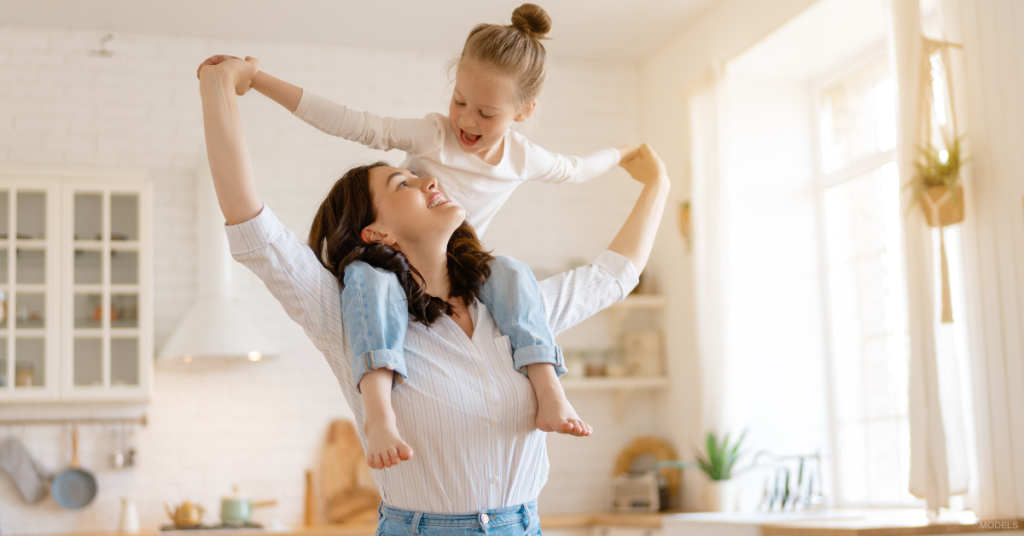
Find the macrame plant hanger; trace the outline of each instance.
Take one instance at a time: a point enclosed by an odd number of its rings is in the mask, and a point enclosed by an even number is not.
[[[921,122],[921,147],[930,147],[933,135],[932,128],[932,118],[938,106],[945,108],[946,103],[935,102],[932,73],[931,57],[938,51],[943,65],[942,75],[945,92],[949,104],[948,115],[945,124],[939,126],[944,145],[947,149],[959,139],[956,117],[952,80],[950,73],[951,64],[949,52],[950,47],[963,48],[959,44],[923,38],[919,91],[919,101]],[[963,221],[965,204],[962,189],[958,184],[957,191],[952,192],[947,189],[939,198],[933,199],[923,184],[918,186],[924,190],[920,196],[922,210],[929,225],[939,228],[940,245],[941,299],[942,304],[941,323],[953,323],[949,277],[949,270],[944,239],[944,227]]]

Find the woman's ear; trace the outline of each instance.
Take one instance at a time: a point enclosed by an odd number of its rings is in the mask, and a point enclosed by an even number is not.
[[[526,120],[531,116],[535,109],[537,103],[535,100],[526,104],[520,112],[515,116],[514,121],[517,122],[522,122]]]
[[[376,229],[372,225],[364,228],[360,233],[360,237],[364,243],[381,243],[390,246],[394,246],[395,242],[394,238],[387,233]]]
[[[365,243],[373,243],[380,242],[380,233],[373,229],[369,225],[368,227],[363,228],[360,235],[361,240]]]

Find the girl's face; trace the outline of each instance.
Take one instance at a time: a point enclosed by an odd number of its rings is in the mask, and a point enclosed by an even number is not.
[[[401,250],[403,246],[410,247],[418,242],[445,247],[452,234],[465,219],[465,209],[449,200],[439,191],[437,179],[430,177],[418,177],[408,170],[386,166],[370,169],[369,180],[377,219],[363,231],[363,239],[367,242],[380,241]]]
[[[500,161],[503,147],[502,142],[512,123],[524,121],[531,115],[536,103],[532,101],[523,107],[519,107],[515,97],[515,89],[511,78],[489,67],[473,61],[466,61],[459,65],[449,111],[452,127],[458,138],[462,149],[493,165]]]

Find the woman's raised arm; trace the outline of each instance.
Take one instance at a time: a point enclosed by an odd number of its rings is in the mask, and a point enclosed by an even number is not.
[[[608,249],[630,259],[638,273],[642,272],[649,258],[657,230],[662,218],[670,187],[670,182],[663,162],[646,143],[639,147],[637,156],[621,162],[620,166],[627,170],[633,178],[644,185],[643,189],[632,211]]]
[[[248,90],[250,81],[258,70],[258,62],[253,57],[245,60],[231,59],[212,65],[203,65],[200,71],[200,88],[208,159],[220,207],[227,223],[232,225],[247,221],[258,215],[263,207],[263,202],[258,193],[237,107],[236,95],[242,95]]]

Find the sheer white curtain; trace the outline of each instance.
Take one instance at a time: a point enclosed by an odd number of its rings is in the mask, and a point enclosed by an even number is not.
[[[943,30],[951,41],[963,44],[962,52],[952,52],[954,82],[958,109],[963,115],[960,123],[973,159],[966,169],[966,219],[962,225],[965,307],[969,327],[977,450],[978,502],[974,509],[980,518],[1019,518],[1024,516],[1024,388],[1024,262],[1024,214],[1021,203],[1024,191],[1020,170],[1024,168],[1024,112],[1021,103],[1021,82],[1024,78],[1024,5],[1018,0],[941,0]]]
[[[904,219],[903,243],[908,315],[909,349],[909,403],[911,444],[910,493],[926,500],[928,509],[933,512],[949,506],[949,497],[967,492],[969,480],[963,416],[959,392],[957,365],[947,328],[941,327],[936,306],[935,254],[931,230],[916,209]],[[928,99],[922,96],[922,36],[919,0],[890,0],[890,50],[899,92],[898,103],[897,162],[902,183],[907,182],[916,172],[914,164],[919,155],[917,147],[929,141],[928,133],[922,131],[922,123],[931,112]],[[903,207],[911,201],[912,193],[908,188],[902,198]]]
[[[725,88],[722,82],[723,72],[721,64],[714,64],[701,81],[691,89],[689,103],[691,136],[692,198],[697,322],[697,344],[702,380],[702,424],[704,429],[721,429],[728,426],[726,404],[728,400],[726,376],[726,289],[728,230],[728,209],[725,191],[726,166],[725,151]]]

